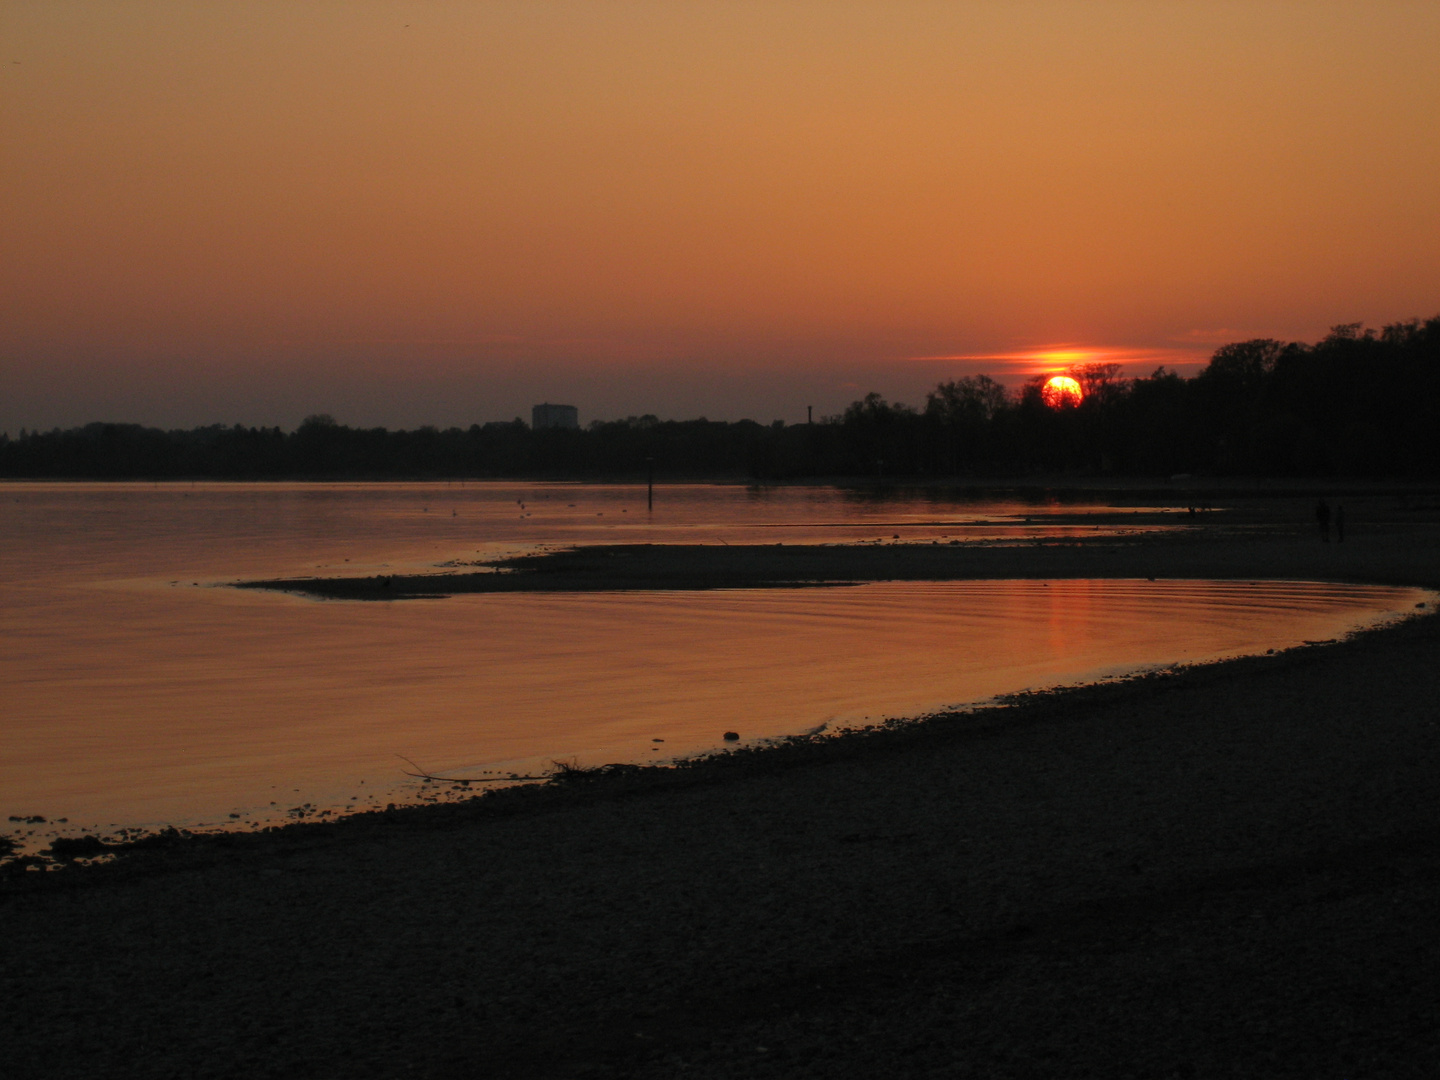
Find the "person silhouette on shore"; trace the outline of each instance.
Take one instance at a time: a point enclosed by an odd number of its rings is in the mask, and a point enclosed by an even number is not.
[[[1330,538],[1330,529],[1331,511],[1325,500],[1321,498],[1317,502],[1315,509],[1315,516],[1322,541],[1328,543]]]
[[[1345,538],[1344,532],[1345,528],[1345,513],[1343,505],[1337,505],[1334,514],[1334,519],[1336,535],[1336,539],[1338,543],[1343,543]]]

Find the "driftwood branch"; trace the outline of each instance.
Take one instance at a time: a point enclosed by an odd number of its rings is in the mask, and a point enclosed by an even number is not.
[[[546,776],[520,775],[514,774],[503,776],[469,777],[470,778],[443,776],[429,773],[411,759],[401,754],[394,755],[410,764],[415,771],[401,770],[406,775],[431,781],[461,783],[475,783],[504,782],[518,780],[544,780],[550,778]]]

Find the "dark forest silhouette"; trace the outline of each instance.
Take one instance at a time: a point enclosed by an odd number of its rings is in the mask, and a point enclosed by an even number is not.
[[[1156,475],[1434,476],[1440,469],[1440,324],[1440,317],[1366,330],[1359,324],[1340,325],[1314,346],[1263,339],[1222,346],[1202,372],[1190,380],[1161,368],[1148,377],[1123,379],[1116,364],[1086,364],[1072,370],[1086,394],[1078,406],[1053,409],[1042,403],[1040,376],[1013,393],[982,374],[939,384],[920,410],[871,394],[815,424],[657,420],[653,415],[592,424],[581,430],[532,430],[520,420],[460,428],[399,431],[349,428],[325,416],[311,416],[292,434],[278,428],[210,427],[174,432],[115,422],[0,437],[0,476],[12,478],[225,478],[615,477],[645,473],[649,458],[660,475],[719,478],[928,477],[1054,473]]]

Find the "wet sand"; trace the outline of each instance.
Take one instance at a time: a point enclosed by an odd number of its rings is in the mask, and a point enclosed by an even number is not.
[[[8,1076],[423,1077],[1434,1076],[1440,1067],[1440,928],[1440,621],[1426,616],[1352,640],[1120,683],[1023,697],[1000,709],[735,755],[680,769],[620,769],[466,801],[266,834],[162,843],[110,866],[4,875],[0,1031]],[[1433,523],[1396,520],[1329,545],[1290,525],[1117,543],[954,550],[951,576],[1289,577],[1440,586],[1440,532]],[[593,580],[683,580],[760,568],[747,583],[812,558],[822,581],[910,574],[904,560],[953,556],[885,546],[800,553],[770,549],[592,550],[549,563]]]

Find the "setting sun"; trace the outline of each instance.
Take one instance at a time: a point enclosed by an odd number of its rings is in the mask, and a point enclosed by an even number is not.
[[[1070,376],[1057,375],[1047,379],[1041,390],[1042,399],[1047,406],[1054,409],[1077,406],[1084,396],[1079,382]]]

